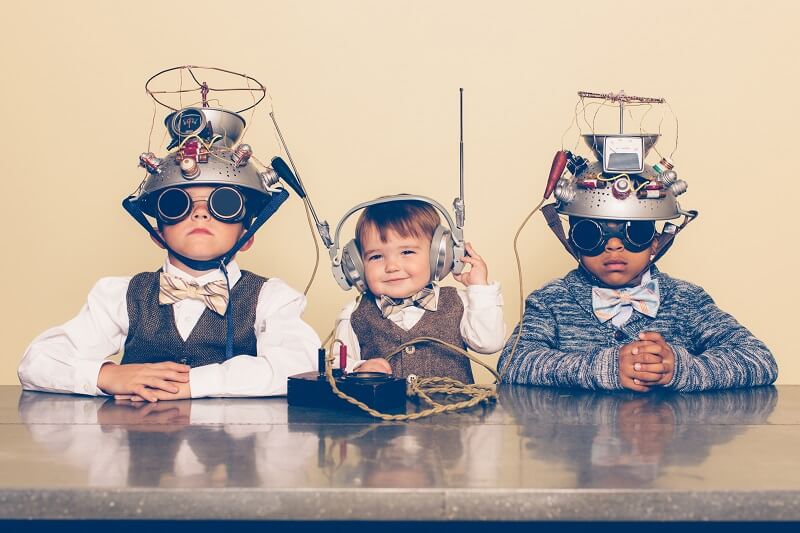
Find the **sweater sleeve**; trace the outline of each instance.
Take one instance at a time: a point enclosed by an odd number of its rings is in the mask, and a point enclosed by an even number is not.
[[[506,344],[498,362],[502,382],[562,387],[579,387],[589,389],[617,390],[622,388],[619,379],[618,349],[614,347],[594,346],[589,342],[585,343],[586,350],[567,352],[559,349],[557,320],[550,308],[533,293],[526,301],[525,311],[522,322],[522,333],[517,342],[520,325],[516,327]]]
[[[687,306],[693,310],[688,316],[689,347],[671,344],[675,357],[675,367],[673,379],[666,387],[681,391],[695,391],[765,385],[775,382],[778,372],[777,364],[770,350],[746,328],[737,322],[734,317],[718,308],[711,297],[701,288],[693,286],[693,305]]]

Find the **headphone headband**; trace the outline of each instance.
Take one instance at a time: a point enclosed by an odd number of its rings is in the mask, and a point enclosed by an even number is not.
[[[399,194],[379,198],[358,204],[347,211],[337,225],[334,234],[334,240],[333,245],[329,250],[329,254],[331,261],[338,265],[341,259],[337,257],[339,252],[340,244],[340,232],[345,222],[356,212],[371,206],[398,201],[418,201],[426,203],[438,210],[444,217],[451,231],[454,242],[458,245],[463,244],[463,228],[457,226],[448,212],[441,204],[430,198],[418,195],[404,194]]]

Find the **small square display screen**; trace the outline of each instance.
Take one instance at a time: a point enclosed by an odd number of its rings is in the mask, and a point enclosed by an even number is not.
[[[643,139],[640,137],[607,137],[604,139],[603,158],[603,168],[604,172],[625,172],[638,173],[643,171],[643,158],[644,160]]]

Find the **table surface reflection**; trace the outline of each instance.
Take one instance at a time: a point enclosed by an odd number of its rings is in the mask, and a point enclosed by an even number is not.
[[[360,414],[288,406],[285,398],[251,399],[209,399],[161,403],[136,407],[101,398],[22,392],[19,387],[1,386],[0,395],[0,518],[370,520],[800,520],[800,385],[699,393],[639,395],[503,385],[498,404],[460,414],[442,415],[410,423],[379,422]]]

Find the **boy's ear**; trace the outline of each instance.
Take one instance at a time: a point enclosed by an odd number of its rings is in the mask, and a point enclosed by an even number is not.
[[[152,241],[161,249],[165,249],[165,246],[157,239],[151,234],[150,236]],[[157,231],[158,235],[163,239],[163,235],[161,231]]]
[[[247,251],[254,243],[254,236],[251,236],[240,249],[239,251],[242,252]]]
[[[651,243],[650,248],[650,252],[651,256],[655,255],[656,252],[658,248],[659,238],[658,234],[656,234],[656,235]]]

